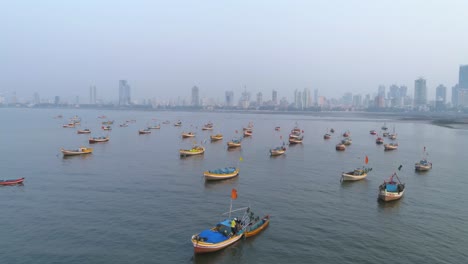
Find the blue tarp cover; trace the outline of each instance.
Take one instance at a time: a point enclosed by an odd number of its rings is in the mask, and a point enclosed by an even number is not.
[[[225,168],[212,170],[208,171],[211,173],[218,174],[228,174],[232,173],[237,169],[233,167],[227,167],[229,168]]]
[[[231,220],[227,219],[223,221],[219,223],[219,224],[229,227],[231,227]]]
[[[199,235],[200,238],[203,238],[204,241],[210,243],[218,243],[224,241],[228,239],[229,238],[220,233],[212,230],[203,230]]]
[[[395,184],[386,184],[386,190],[390,192],[397,192],[397,185]]]

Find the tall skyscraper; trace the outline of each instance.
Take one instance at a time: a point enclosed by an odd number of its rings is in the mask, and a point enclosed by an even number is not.
[[[54,100],[54,104],[56,105],[60,104],[60,96],[55,96]]]
[[[278,91],[274,90],[272,92],[272,101],[274,105],[277,105],[278,103],[277,92]]]
[[[257,92],[256,99],[257,107],[262,106],[263,104],[263,95],[260,91],[258,94]]]
[[[314,89],[314,105],[317,106],[318,106],[318,100],[319,98],[318,93],[318,89]]]
[[[97,99],[96,98],[96,86],[91,86],[90,89],[90,97],[89,95],[90,100],[89,103],[92,104],[96,104]]]
[[[445,86],[441,84],[436,89],[436,101],[441,101],[444,105],[446,102],[446,90],[447,90]]]
[[[302,107],[302,93],[296,89],[294,93],[294,105],[296,109],[302,109],[303,105]]]
[[[307,88],[305,88],[302,94],[302,107],[305,109],[311,107],[311,93],[309,89]]]
[[[378,90],[378,96],[383,97],[385,100],[386,91],[386,87],[383,85],[379,85]]]
[[[415,107],[419,106],[423,106],[427,104],[427,92],[426,81],[424,78],[420,78],[416,80],[415,81],[414,100],[414,105]]]
[[[346,93],[345,93],[342,98],[342,103],[347,106],[351,106],[353,103],[353,97],[352,93],[348,93],[350,92]]]
[[[405,98],[407,95],[407,86],[400,86],[399,91],[399,95],[403,98]]]
[[[358,107],[358,108],[362,106],[362,97],[359,93],[359,95],[354,95],[353,98],[353,105],[354,107]]]
[[[459,81],[458,83],[459,89],[468,89],[468,65],[461,65],[459,69]]]
[[[120,80],[119,83],[119,105],[130,105],[131,101],[130,92],[130,87],[127,81],[125,80]]]
[[[40,104],[40,100],[39,93],[35,92],[34,95],[34,101],[33,99],[34,104]]]
[[[193,86],[195,87],[192,87],[191,96],[191,105],[194,106],[198,106],[200,105],[199,94],[199,88],[197,86]]]
[[[234,106],[234,95],[233,91],[226,91],[225,94],[225,104],[227,107],[231,107]]]
[[[458,93],[459,88],[458,85],[456,85],[452,87],[452,101],[451,99],[452,105],[453,107],[457,107],[459,106]]]

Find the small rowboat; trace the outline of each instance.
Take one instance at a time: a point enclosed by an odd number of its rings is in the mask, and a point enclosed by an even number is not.
[[[223,139],[223,135],[221,134],[217,134],[215,135],[211,135],[210,137],[211,141],[218,141]]]
[[[65,124],[61,127],[66,128],[74,128],[75,127],[75,123],[68,123],[70,124]]]
[[[145,129],[142,129],[137,132],[141,135],[142,134],[150,134],[151,132],[149,128]]]
[[[415,163],[415,170],[418,171],[427,171],[431,169],[432,169],[432,163],[427,161],[426,159],[423,159],[417,163]]]
[[[84,129],[82,130],[77,130],[77,134],[88,134],[92,132],[88,129]]]
[[[287,149],[283,146],[281,147],[277,147],[273,149],[270,149],[270,155],[273,156],[279,156],[284,154],[286,150]]]
[[[108,126],[102,126],[102,129],[105,130],[112,130],[112,128],[109,124]]]
[[[396,150],[398,147],[398,143],[391,143],[387,144],[384,144],[384,150],[387,151],[392,150]]]
[[[123,123],[118,126],[122,127],[128,127],[128,123]]]
[[[202,130],[213,130],[213,124],[212,123],[209,123],[205,124],[202,128]]]
[[[367,177],[368,173],[368,172],[372,171],[372,168],[358,168],[353,171],[344,173],[342,175],[342,181],[355,181],[363,179]]]
[[[280,127],[278,125],[276,128],[275,126],[275,131],[280,131]]]
[[[245,130],[243,134],[244,134],[244,137],[247,137],[252,136],[252,130]]]
[[[303,140],[303,137],[296,138],[292,137],[289,138],[289,143],[292,144],[301,144]]]
[[[326,140],[327,140],[331,138],[331,135],[327,133],[322,137]]]
[[[228,167],[226,168],[213,170],[209,171],[205,171],[204,174],[205,180],[209,180],[207,181],[214,180],[220,180],[229,179],[238,176],[239,172],[239,168],[232,167]]]
[[[387,132],[383,132],[382,136],[383,134],[383,137],[388,137],[389,133]]]
[[[81,147],[75,150],[66,150],[62,148],[61,151],[62,152],[64,156],[72,156],[86,154],[91,154],[93,152],[93,148]]]
[[[182,126],[182,122],[180,121],[179,121],[175,123],[174,122],[174,126],[178,127]]]
[[[109,121],[104,121],[103,120],[102,125],[111,125],[115,122],[112,120],[113,121],[107,120]]]
[[[352,142],[351,138],[348,137],[342,140],[342,144],[346,145],[347,146],[351,145],[352,143]]]
[[[204,153],[205,152],[205,148],[201,146],[195,146],[190,149],[180,149],[179,152],[181,157],[197,155],[200,155]]]
[[[334,133],[335,131],[332,127],[330,130],[331,133]]]
[[[371,130],[370,133],[371,135],[375,135],[378,133],[374,130]]]
[[[345,137],[345,138],[350,136],[350,132],[348,131],[347,131],[343,133],[343,137]]]
[[[21,184],[23,183],[25,178],[23,177],[24,178],[14,179],[0,180],[0,185],[6,186],[7,185],[12,185]]]
[[[397,135],[395,134],[391,134],[387,137],[392,140],[396,140],[397,139]]]
[[[245,232],[245,236],[246,238],[254,236],[258,234],[262,231],[269,225],[270,217],[271,216],[267,215],[262,218],[250,223]]]
[[[160,125],[155,125],[153,126],[149,126],[148,129],[160,129]]]
[[[228,142],[227,143],[228,148],[232,148],[241,147],[241,140],[234,139]]]
[[[379,186],[379,199],[385,201],[391,201],[400,199],[403,196],[405,188],[405,184],[400,182],[400,181],[396,173],[395,173],[390,177],[389,181],[384,181],[384,183]],[[392,177],[396,176],[398,180],[398,182],[394,181]]]
[[[336,150],[339,151],[343,151],[347,148],[346,147],[344,144],[340,143],[339,142],[336,146]]]
[[[189,133],[182,133],[182,138],[188,138],[195,137],[195,134],[191,132],[187,132]]]
[[[109,139],[109,136],[105,136],[107,137],[93,137],[89,138],[89,142],[90,144],[97,143],[105,142],[109,141],[110,137]]]

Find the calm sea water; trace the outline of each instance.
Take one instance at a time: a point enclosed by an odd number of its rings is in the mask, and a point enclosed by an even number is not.
[[[127,112],[121,111],[0,109],[1,179],[26,177],[25,185],[0,187],[0,222],[2,226],[0,242],[0,263],[464,263],[468,257],[468,214],[465,195],[468,185],[465,166],[468,130],[450,129],[427,124],[386,120],[390,130],[395,126],[400,146],[395,152],[383,152],[383,146],[378,146],[368,130],[381,128],[383,121],[349,117],[301,116],[223,113]],[[190,237],[222,220],[220,214],[229,210],[231,188],[237,188],[239,198],[233,202],[235,207],[250,206],[257,215],[272,214],[271,226],[258,236],[238,243],[220,252],[194,257]],[[61,147],[72,148],[87,144],[88,135],[77,135],[75,129],[65,129],[60,126],[76,114],[82,118],[81,128],[90,128],[95,136],[110,134],[110,143],[94,144],[94,154],[84,157],[63,158],[59,151]],[[396,202],[384,204],[377,201],[378,185],[394,171],[401,163],[403,167],[399,175],[407,187],[404,198]],[[236,179],[206,184],[201,176],[204,170],[238,164],[241,156],[241,174]],[[304,144],[288,147],[286,155],[272,158],[268,155],[269,148],[279,146],[297,123],[305,132]],[[206,143],[206,154],[200,157],[179,158],[178,150],[209,138],[210,133],[224,133],[224,142]],[[365,181],[340,184],[340,174],[363,164],[364,155],[369,156],[369,166],[375,168]],[[226,151],[226,142],[250,122],[254,122],[254,136],[245,140],[241,150]],[[182,120],[182,128],[165,125],[148,135],[138,135],[137,130],[146,127],[155,118],[160,122]],[[412,166],[421,158],[424,145],[435,168],[426,173],[416,173]],[[350,130],[353,143],[345,152],[336,152],[334,148],[344,130]],[[116,123],[110,133],[100,130],[100,115],[106,115]],[[181,140],[182,131],[196,131],[196,139]],[[213,132],[201,131],[201,126],[210,120],[216,125]],[[322,138],[328,127],[337,130],[330,141]],[[136,123],[123,129],[117,125],[126,119],[136,119]],[[62,113],[65,119],[52,119]],[[281,132],[274,131],[274,126],[281,126]]]

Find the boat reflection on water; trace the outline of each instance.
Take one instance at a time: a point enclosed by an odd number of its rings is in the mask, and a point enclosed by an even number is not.
[[[369,183],[367,179],[368,178],[364,178],[364,179],[356,181],[341,181],[341,187],[345,189],[353,187],[354,188],[361,189],[365,190],[364,189],[368,188],[369,184]]]
[[[212,264],[225,263],[227,259],[231,263],[242,263],[242,261],[245,257],[244,252],[246,249],[245,245],[244,245],[247,240],[244,241],[244,238],[242,238],[230,246],[226,248],[219,251],[208,253],[210,254],[194,254],[191,259],[192,263],[202,264],[200,263],[207,264]]]
[[[385,211],[386,214],[387,212],[393,214],[394,212],[394,210],[399,210],[400,206],[400,204],[404,201],[404,197],[401,197],[403,198],[397,200],[391,201],[382,201],[381,199],[377,198],[378,208]]]
[[[92,155],[74,155],[72,156],[65,156],[61,157],[64,159],[62,160],[75,159],[82,159],[80,160],[90,159],[94,156]]]
[[[228,179],[216,181],[205,181],[205,185],[204,183],[205,189],[210,189],[214,190],[220,188],[224,186],[228,186],[232,187],[234,185],[231,185],[237,182],[240,175],[239,173],[239,176]]]

